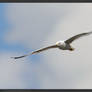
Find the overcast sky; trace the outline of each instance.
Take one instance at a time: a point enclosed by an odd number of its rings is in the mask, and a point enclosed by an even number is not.
[[[76,50],[72,52],[68,51],[64,51],[57,49],[52,49],[26,58],[20,59],[15,62],[16,61],[12,59],[9,57],[15,56],[19,56],[25,54],[43,47],[48,46],[54,44],[58,41],[61,40],[65,40],[74,35],[79,34],[77,33],[87,32],[92,30],[92,4],[90,3],[9,3],[5,4],[1,3],[0,6],[0,88],[19,89],[71,89],[83,88],[82,89],[92,88],[92,54],[91,50],[92,46],[92,35],[85,37],[75,41],[72,45],[75,49]]]

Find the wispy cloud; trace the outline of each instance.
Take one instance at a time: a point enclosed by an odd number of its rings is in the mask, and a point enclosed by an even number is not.
[[[50,45],[59,40],[66,39],[78,33],[89,31],[92,29],[91,17],[92,15],[92,4],[80,4],[76,3],[76,4],[72,3],[72,4],[68,3],[64,4],[63,3],[59,4],[31,4],[25,4],[21,3],[23,4],[8,4],[7,13],[8,18],[10,22],[12,25],[11,31],[9,31],[5,37],[5,41],[9,44],[22,44],[25,49],[26,50],[21,52],[18,50],[16,51],[14,50],[12,55],[6,53],[5,55],[4,55],[2,61],[7,62],[7,57],[15,55],[21,55],[22,53],[26,53],[27,49],[31,51],[34,50],[38,49],[45,46]],[[14,88],[51,88],[79,88],[83,88],[87,85],[86,89],[87,88],[91,88],[91,84],[90,82],[92,79],[91,77],[87,77],[92,75],[90,70],[92,70],[91,65],[91,61],[92,61],[90,49],[91,49],[91,36],[88,37],[85,37],[82,39],[73,43],[73,46],[76,48],[74,52],[65,51],[61,51],[57,49],[54,49],[43,53],[38,55],[34,55],[29,58],[23,59],[25,61],[19,60],[14,64],[8,64],[6,68],[1,67],[1,71],[4,68],[4,72],[6,72],[7,67],[9,67],[8,71],[10,72],[10,81],[14,80],[15,78],[14,85],[10,85],[9,87]],[[8,78],[4,83],[8,84]],[[5,75],[4,75],[6,79],[7,72]],[[31,62],[33,63],[31,65],[30,61]],[[88,78],[89,79],[91,80],[89,82]],[[6,64],[4,63],[2,66]],[[6,55],[5,59],[4,57]],[[3,79],[3,77],[0,78]]]

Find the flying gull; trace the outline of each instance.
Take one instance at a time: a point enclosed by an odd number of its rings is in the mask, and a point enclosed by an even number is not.
[[[57,44],[50,46],[37,50],[25,55],[17,57],[13,57],[11,58],[17,59],[25,57],[31,55],[36,54],[49,49],[54,48],[58,48],[62,50],[66,50],[73,51],[74,49],[70,44],[75,40],[81,37],[86,36],[92,33],[92,31],[88,32],[87,32],[75,35],[76,36],[71,37],[68,39],[64,41],[59,41],[55,43]]]

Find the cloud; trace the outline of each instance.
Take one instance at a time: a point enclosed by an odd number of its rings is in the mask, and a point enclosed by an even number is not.
[[[92,76],[92,73],[89,71],[92,70],[91,66],[92,64],[91,49],[92,45],[91,42],[92,36],[87,36],[89,37],[85,37],[78,40],[73,43],[73,46],[75,46],[75,51],[73,52],[66,51],[62,51],[56,50],[57,51],[48,52],[48,55],[44,55],[45,61],[44,61],[46,64],[49,63],[49,68],[50,66],[52,71],[53,70],[54,74],[53,72],[55,78],[49,78],[48,81],[44,81],[44,78],[43,80],[43,84],[46,84],[42,86],[44,87],[43,88],[75,88],[91,88],[91,84],[90,82],[92,79],[92,78],[88,76]],[[76,10],[77,11],[71,14],[71,15],[66,17],[62,23],[62,19],[60,20],[60,24],[56,27],[56,31],[52,34],[50,34],[50,36],[47,41],[51,41],[49,42],[55,41],[61,39],[67,38],[72,36],[78,33],[80,33],[90,31],[92,30],[92,21],[89,20],[91,20],[92,12],[91,10],[92,6],[87,4],[83,4]],[[48,86],[45,85],[49,84]],[[48,74],[47,77],[49,76]]]
[[[8,12],[7,10],[9,20],[12,24],[13,26],[11,30],[6,36],[5,38],[6,42],[10,43],[11,44],[20,43],[27,48],[30,48],[31,50],[53,44],[57,41],[62,39],[64,40],[78,33],[84,32],[86,31],[90,31],[92,28],[91,18],[92,14],[91,4],[77,4],[79,3],[73,4],[68,3],[64,4],[63,3],[61,4],[9,4],[8,7]],[[73,46],[76,48],[74,52],[65,51],[61,51],[57,49],[50,50],[45,52],[42,53],[44,54],[40,54],[40,59],[38,60],[33,60],[32,57],[36,58],[37,55],[30,57],[28,61],[25,58],[25,64],[19,73],[25,75],[24,69],[28,69],[25,71],[29,72],[27,74],[32,77],[31,81],[30,79],[31,78],[26,76],[22,78],[22,75],[18,81],[26,84],[22,86],[24,87],[23,88],[50,88],[50,89],[57,88],[84,88],[86,87],[84,86],[89,85],[86,88],[91,88],[91,84],[89,80],[88,79],[92,80],[91,77],[87,77],[92,75],[90,70],[92,70],[91,65],[91,58],[92,60],[90,49],[92,44],[90,43],[91,39],[91,36],[87,37],[85,37],[73,43]],[[32,63],[33,61],[32,66],[28,65],[31,59]],[[21,62],[19,65],[21,66]],[[20,71],[20,67],[19,70],[16,71]],[[27,64],[26,61],[28,62]],[[31,73],[30,71],[31,68]]]
[[[2,52],[1,54],[0,52],[0,88],[3,89],[16,89],[17,88],[18,89],[23,88],[27,88],[27,84],[26,86],[25,81],[29,81],[33,80],[31,79],[31,75],[32,71],[31,73],[31,68],[29,69],[28,65],[29,66],[30,65],[31,66],[31,63],[27,63],[26,61],[28,60],[24,61],[22,59],[21,63],[20,60],[15,62],[14,60],[10,58],[13,54],[13,53]],[[23,80],[24,77],[25,79],[25,74],[28,78],[28,74],[29,75],[30,79],[28,80],[29,79]],[[29,71],[30,69],[30,75],[28,73]],[[31,83],[30,84],[31,86]]]
[[[40,47],[42,42],[43,44],[46,40],[44,39],[47,38],[49,34],[53,32],[54,27],[52,26],[55,26],[58,22],[61,17],[64,18],[66,16],[67,12],[68,11],[72,8],[70,5],[70,9],[65,9],[66,5],[65,7],[63,3],[62,7],[61,4],[9,4],[8,6],[8,10],[10,11],[7,11],[9,20],[9,22],[10,20],[13,26],[11,30],[6,36],[6,40],[13,43],[22,43],[28,47],[35,48]],[[39,43],[41,44],[38,44]]]

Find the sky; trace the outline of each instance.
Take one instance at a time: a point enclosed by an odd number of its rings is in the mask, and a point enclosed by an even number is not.
[[[92,4],[90,3],[1,3],[0,6],[0,89],[91,89],[92,87],[92,71],[91,73],[92,67],[92,54],[91,50],[92,44],[91,45],[92,35],[85,37],[82,38],[73,42],[72,45],[75,49],[73,52],[60,50],[58,49],[52,49],[41,53],[17,60],[15,60],[11,58],[10,57],[23,55],[40,48],[54,44],[58,41],[61,40],[65,40],[69,38],[70,37],[83,32],[87,32],[92,30]]]

